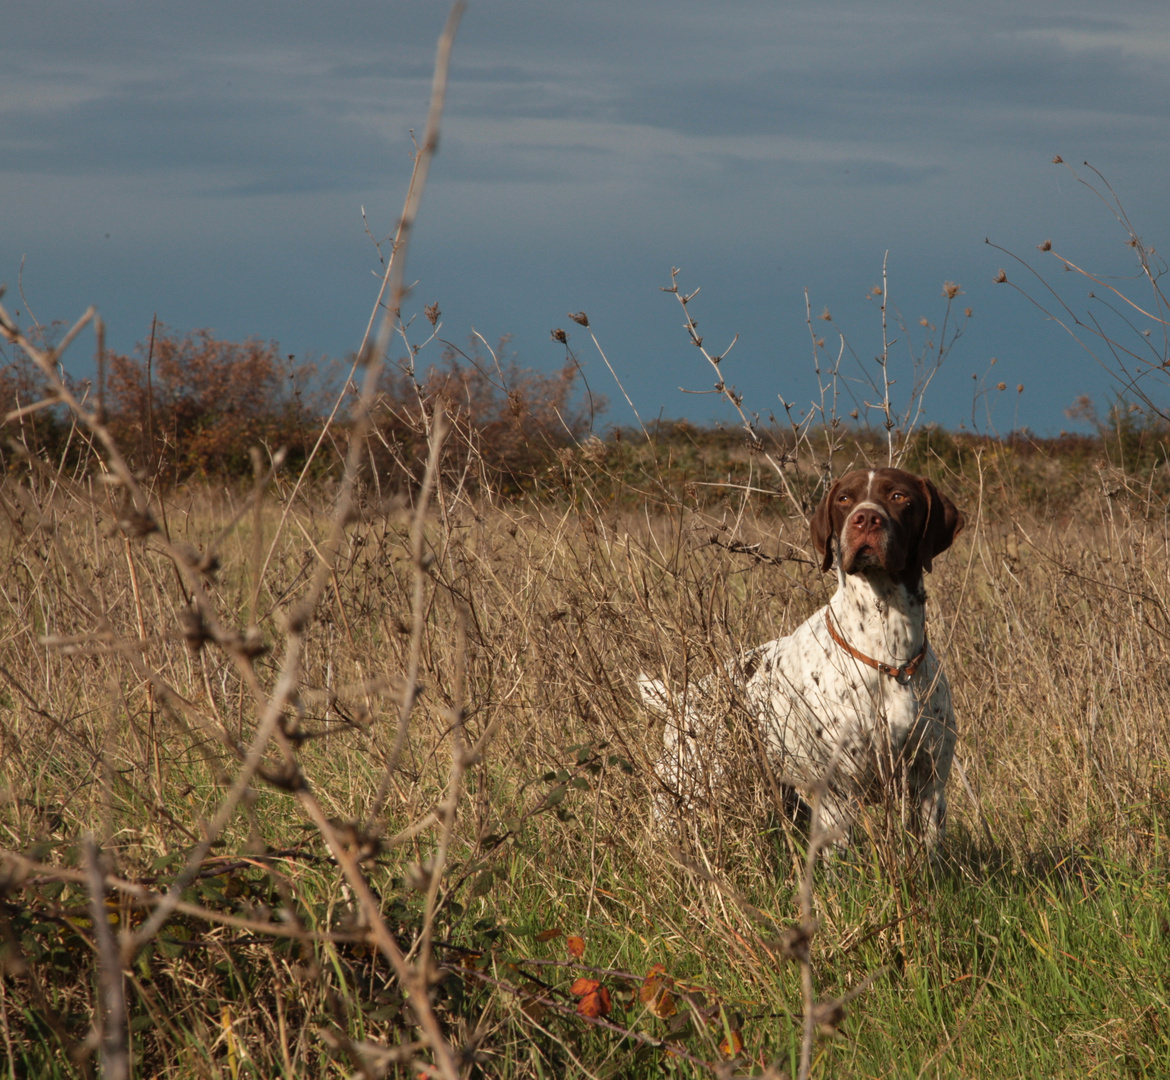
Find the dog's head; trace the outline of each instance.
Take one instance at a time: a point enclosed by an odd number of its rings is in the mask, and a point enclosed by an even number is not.
[[[965,521],[951,500],[940,493],[930,481],[894,467],[852,471],[834,482],[814,513],[810,523],[812,539],[824,572],[832,568],[835,549],[845,574],[879,570],[915,583],[924,571],[931,571],[933,558],[950,547]]]

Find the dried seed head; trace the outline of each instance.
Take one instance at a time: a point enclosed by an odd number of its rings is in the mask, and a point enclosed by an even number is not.
[[[558,328],[551,331],[551,339],[563,344],[567,344],[568,338],[567,333],[562,329]]]
[[[799,961],[803,963],[808,963],[810,958],[810,946],[812,938],[816,930],[815,924],[805,923],[800,925],[789,927],[782,931],[776,942],[776,949],[786,958]]]
[[[437,301],[424,307],[424,314],[432,326],[436,326],[441,316],[441,312]]]
[[[185,607],[178,610],[178,619],[181,632],[189,650],[193,655],[198,653],[210,638],[202,613],[197,608]]]
[[[213,580],[221,565],[219,557],[210,552],[205,552],[193,566],[199,573]]]
[[[608,455],[608,448],[603,440],[593,433],[582,444],[582,453],[584,458],[591,463],[596,464],[604,463]]]
[[[995,276],[993,280],[996,283],[1005,283],[1007,280],[1007,275],[1005,270],[1001,268]]]
[[[835,1035],[846,1014],[844,1006],[839,1000],[815,1003],[812,1009],[812,1019],[821,1034],[827,1036]]]
[[[332,818],[328,820],[340,842],[361,861],[368,859],[377,855],[381,849],[381,839],[373,834],[365,832],[357,822],[338,818]]]
[[[1002,391],[1006,390],[1006,383],[1002,381],[997,384],[997,390]]]
[[[948,299],[953,299],[962,292],[959,284],[951,281],[945,281],[943,285],[943,294]]]
[[[130,537],[139,539],[158,531],[158,526],[149,513],[136,511],[132,508],[127,508],[127,512],[120,517],[117,524],[123,533]]]
[[[266,782],[279,789],[293,793],[306,789],[307,785],[303,775],[294,762],[283,762],[272,768],[262,767],[257,771]]]
[[[826,305],[819,318],[825,321],[831,321],[832,317],[830,312]]]
[[[206,577],[213,579],[220,566],[220,562],[217,556],[209,552],[202,552],[191,545],[175,544],[175,553],[187,568]]]
[[[1038,250],[1046,252],[1051,250],[1052,245],[1050,240],[1046,240],[1037,246]]]
[[[265,654],[270,651],[270,646],[263,641],[259,628],[255,626],[249,626],[238,645],[240,653],[248,659],[253,660]]]
[[[300,602],[289,613],[287,619],[287,629],[289,633],[300,634],[304,632],[310,622],[312,614],[312,606]]]
[[[292,714],[282,713],[278,718],[278,727],[281,733],[294,745],[298,745],[305,740],[306,736],[301,723],[303,715],[303,705],[297,700],[297,712]]]
[[[1057,153],[1052,160],[1052,164],[1063,164],[1063,158]]]
[[[433,867],[430,862],[424,863],[419,862],[408,866],[405,876],[405,882],[408,888],[423,893],[429,889],[433,874]]]
[[[589,318],[583,310],[577,313],[568,313],[568,317],[572,319],[575,322],[585,327],[589,326]]]

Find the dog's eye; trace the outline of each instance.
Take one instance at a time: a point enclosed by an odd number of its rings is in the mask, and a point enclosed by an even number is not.
[[[894,491],[891,496],[891,499],[895,501],[904,501],[908,498],[904,493],[899,491]]]
[[[838,497],[838,503],[844,504],[851,501],[851,495],[843,494]]]

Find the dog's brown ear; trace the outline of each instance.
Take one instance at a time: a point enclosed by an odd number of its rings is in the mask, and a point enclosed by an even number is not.
[[[949,548],[964,525],[964,517],[948,497],[940,493],[930,480],[919,479],[927,500],[928,511],[919,545],[919,559],[924,571],[931,572],[933,558]]]
[[[833,551],[831,542],[833,533],[832,514],[833,502],[841,482],[837,481],[830,488],[820,502],[810,520],[811,537],[816,551],[822,558],[821,572],[826,572],[833,566]]]

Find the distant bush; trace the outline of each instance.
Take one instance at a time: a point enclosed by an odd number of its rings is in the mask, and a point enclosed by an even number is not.
[[[442,365],[428,370],[421,378],[412,377],[404,361],[386,368],[374,420],[380,437],[379,464],[389,476],[399,475],[409,483],[420,480],[427,456],[427,418],[440,403],[454,427],[444,453],[444,470],[451,475],[459,474],[472,490],[486,489],[507,494],[525,489],[557,466],[559,454],[578,443],[589,433],[594,417],[606,407],[603,400],[579,401],[577,365],[570,361],[558,373],[548,374],[521,366],[514,358],[500,364],[475,349],[469,354],[448,349]],[[501,354],[508,343],[501,341]]]
[[[787,515],[781,489],[761,466],[758,451],[740,430],[660,419],[648,430],[611,428],[604,438],[590,437],[607,404],[584,388],[575,361],[550,374],[522,366],[503,340],[496,351],[448,346],[439,365],[415,373],[405,358],[385,366],[364,461],[378,469],[371,485],[378,490],[412,488],[420,482],[425,467],[430,419],[440,403],[454,426],[443,448],[442,472],[466,491],[509,496],[532,491],[571,493],[581,475],[590,474],[593,493],[614,504],[641,500],[648,490],[683,493],[690,504],[708,506],[738,497],[736,491],[774,491],[773,510]],[[319,479],[336,469],[349,437],[353,385],[343,389],[337,376],[343,365],[296,362],[271,341],[219,341],[209,329],[181,335],[161,327],[152,345],[106,359],[104,399],[108,425],[133,468],[168,485],[194,479],[247,479],[252,473],[250,448],[287,449],[287,469],[300,470],[318,441],[328,415],[334,418],[311,472]],[[1093,433],[1044,438],[1025,430],[998,437],[923,427],[908,442],[903,465],[953,488],[989,486],[1009,492],[1013,500],[1036,511],[1063,513],[1102,482],[1099,469],[1115,470],[1160,499],[1170,499],[1170,425],[1160,414],[1119,400],[1101,414],[1083,397],[1069,411],[1070,418],[1090,425]],[[57,405],[27,410],[45,397],[45,379],[22,352],[0,353],[0,416],[19,413],[6,424],[0,444],[0,467],[11,471],[26,452],[73,470],[86,470],[91,447]],[[860,427],[836,431],[833,473],[884,458],[881,437]],[[788,483],[812,506],[824,476],[806,467],[791,472]],[[792,455],[789,433],[770,427],[762,431],[776,454]],[[78,397],[93,404],[97,387],[75,380],[69,383]],[[59,327],[43,331],[47,344]]]
[[[1170,460],[1170,421],[1162,413],[1117,398],[1102,419],[1088,395],[1079,397],[1074,405],[1066,411],[1070,418],[1089,422],[1095,429],[1103,452],[1110,465],[1136,476],[1147,477]]]
[[[285,446],[290,468],[299,468],[307,459],[337,398],[336,370],[283,357],[276,342],[251,339],[239,344],[220,340],[208,329],[181,335],[161,327],[151,346],[139,345],[132,356],[112,354],[106,364],[105,403],[109,427],[134,468],[172,483],[194,478],[246,477],[251,474],[250,448],[260,446],[270,454]],[[559,452],[583,438],[604,402],[579,403],[577,368],[572,364],[551,375],[523,367],[513,358],[498,364],[474,349],[467,353],[449,347],[440,366],[413,377],[405,361],[386,366],[376,407],[370,457],[388,484],[412,486],[425,468],[428,418],[439,403],[455,425],[444,452],[444,471],[462,475],[469,490],[520,491],[556,467]],[[347,393],[330,429],[328,451],[313,463],[320,473],[333,468],[348,436],[350,397]],[[0,382],[4,402],[23,402],[36,392],[36,373],[22,368],[7,375],[10,385]],[[51,411],[38,415],[40,445],[58,436]]]
[[[54,409],[41,409],[23,415],[6,425],[4,445],[0,449],[0,457],[6,468],[12,467],[18,459],[9,445],[9,440],[35,454],[56,457],[64,445],[70,425]],[[21,355],[0,367],[0,415],[5,416],[39,401],[43,396],[43,379],[28,359]]]
[[[317,374],[315,365],[281,361],[277,343],[250,339],[241,344],[217,340],[209,329],[197,330],[180,337],[165,329],[154,338],[153,351],[140,345],[133,357],[114,354],[108,360],[106,403],[111,430],[134,466],[173,481],[195,476],[250,475],[249,447],[260,445],[271,452],[286,446],[294,463],[319,428],[321,420],[302,399],[302,389],[312,384]]]

